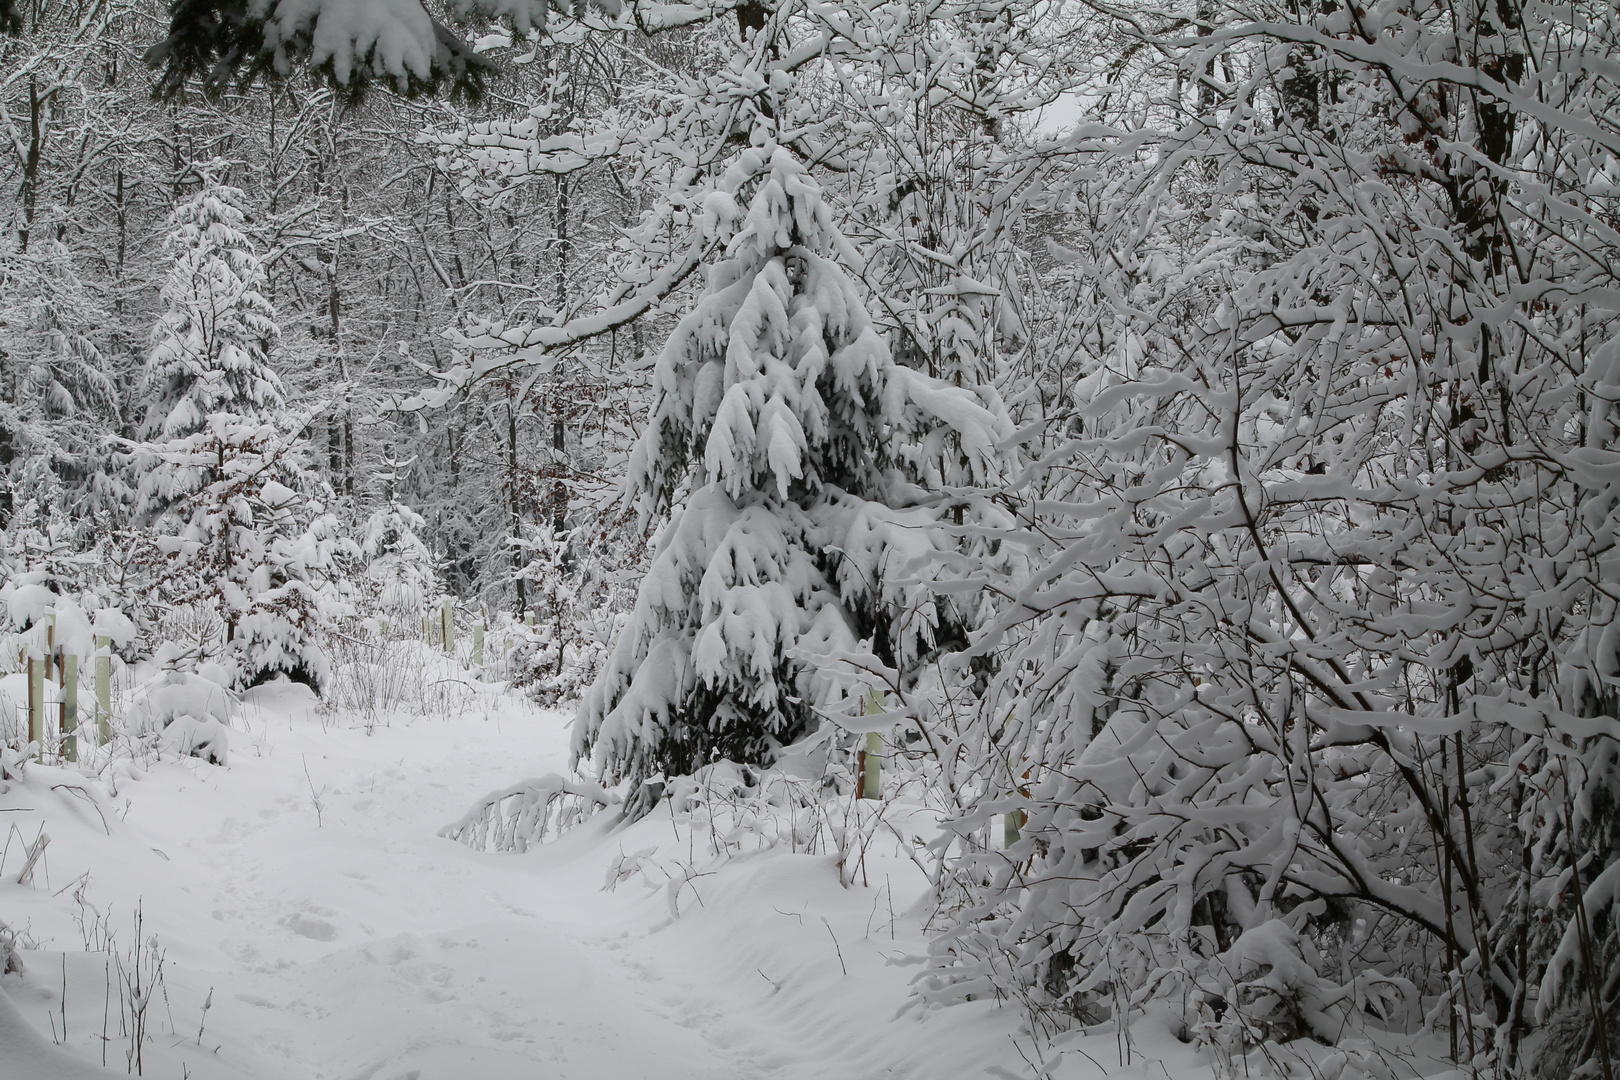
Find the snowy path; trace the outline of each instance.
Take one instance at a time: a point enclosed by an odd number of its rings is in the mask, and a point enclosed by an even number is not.
[[[125,1072],[125,1051],[104,952],[85,951],[72,880],[88,871],[84,899],[107,914],[116,949],[128,955],[135,903],[166,951],[165,991],[144,1068],[148,1076],[387,1080],[577,1078],[581,1080],[982,1076],[992,1064],[1026,1075],[1012,1044],[1019,1016],[979,1004],[895,1018],[915,968],[888,963],[923,949],[913,918],[889,914],[892,882],[842,890],[829,859],[775,852],[731,864],[685,891],[672,921],[665,896],[632,883],[604,892],[605,871],[614,853],[672,841],[669,823],[649,820],[612,836],[591,825],[523,856],[476,854],[435,834],[489,788],[559,767],[566,759],[565,718],[491,692],[456,718],[422,719],[366,731],[317,716],[292,690],[280,690],[250,706],[227,768],[171,760],[118,787],[109,837],[91,807],[64,792],[15,787],[0,805],[28,837],[42,820],[51,836],[48,883],[0,885],[0,918],[28,930],[44,949],[26,954],[31,971],[0,983],[26,1019],[48,1039],[59,1022],[61,984],[66,972],[68,1044],[83,1061],[100,1062],[105,1028],[108,1067]],[[197,1031],[211,987],[213,1005],[199,1041]]]
[[[191,910],[177,927],[206,926],[193,946],[169,951],[179,965],[215,968],[209,978],[231,978],[231,994],[216,996],[216,1029],[247,1034],[262,1073],[292,1077],[424,1075],[533,1076],[537,1060],[555,1077],[748,1075],[660,1008],[647,986],[603,962],[614,950],[603,939],[629,912],[601,898],[599,883],[542,868],[539,860],[475,854],[434,836],[489,784],[493,762],[544,759],[550,769],[562,752],[560,717],[543,715],[378,729],[373,734],[292,723],[280,729],[274,714],[262,716],[265,759],[281,766],[255,770],[251,759],[225,774],[194,765],[195,782],[156,795],[151,816],[159,822],[207,821],[197,837],[175,836],[169,851],[191,880],[180,887]]]

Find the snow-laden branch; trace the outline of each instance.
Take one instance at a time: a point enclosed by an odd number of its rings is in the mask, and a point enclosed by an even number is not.
[[[490,793],[475,803],[461,818],[439,830],[439,835],[481,851],[525,851],[532,844],[538,844],[599,809],[615,805],[620,801],[618,795],[589,780],[568,778],[554,773],[538,778],[528,779]]]

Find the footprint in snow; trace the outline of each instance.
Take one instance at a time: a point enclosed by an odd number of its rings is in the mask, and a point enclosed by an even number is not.
[[[331,923],[324,920],[306,915],[300,912],[295,912],[280,919],[279,923],[298,935],[317,941],[326,942],[333,940],[337,934],[337,928]]]

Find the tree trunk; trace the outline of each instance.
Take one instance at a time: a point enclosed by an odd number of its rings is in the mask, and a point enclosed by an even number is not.
[[[36,80],[32,75],[29,80],[30,138],[24,161],[24,172],[21,195],[22,209],[22,224],[19,230],[19,250],[27,251],[36,208],[38,175],[42,151],[43,132],[42,117],[43,101],[39,94]]]
[[[509,398],[507,407],[508,469],[508,486],[512,536],[514,543],[512,554],[512,565],[516,595],[517,613],[521,616],[527,607],[526,586],[521,574],[524,563],[523,553],[517,542],[521,540],[521,479],[519,471],[517,413],[520,402]]]
[[[555,307],[559,317],[563,317],[568,309],[567,279],[571,249],[571,242],[569,230],[570,206],[570,189],[567,177],[559,176],[556,182],[555,216],[556,262]]]

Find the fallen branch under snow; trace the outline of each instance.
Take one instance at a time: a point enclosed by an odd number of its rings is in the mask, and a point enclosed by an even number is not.
[[[493,792],[476,802],[462,818],[440,830],[439,835],[464,844],[476,850],[523,852],[532,843],[540,843],[598,810],[621,802],[618,795],[589,780],[571,779],[553,773],[539,778],[532,778]]]

